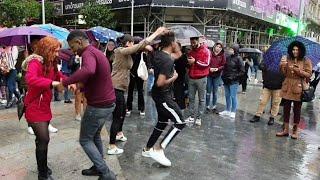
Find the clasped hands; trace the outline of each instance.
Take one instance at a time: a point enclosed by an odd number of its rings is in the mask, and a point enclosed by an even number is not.
[[[52,81],[52,87],[56,88],[58,91],[59,92],[63,92],[65,88],[62,83],[62,79],[59,81]],[[74,92],[79,88],[81,88],[76,85],[77,84],[72,84],[68,86],[68,89]]]

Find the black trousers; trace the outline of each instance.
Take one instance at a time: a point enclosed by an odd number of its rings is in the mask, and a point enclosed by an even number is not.
[[[126,106],[124,94],[124,91],[116,89],[115,88],[116,101],[116,105],[115,109],[113,113],[113,119],[110,130],[110,143],[108,144],[115,144],[116,140],[116,136],[118,132],[122,131],[122,129],[125,117],[126,111]]]
[[[130,81],[128,91],[127,104],[127,108],[130,112],[132,110],[133,94],[135,86],[137,87],[138,95],[138,110],[140,111],[144,111],[145,107],[144,96],[143,86],[144,82],[142,79],[137,76],[131,74],[130,77]]]
[[[181,131],[185,126],[185,123],[183,119],[182,113],[177,103],[174,101],[172,96],[164,94],[160,94],[154,95],[153,93],[153,99],[155,102],[157,110],[158,116],[158,121],[147,143],[147,148],[152,148],[155,144],[159,138],[162,133],[165,129],[169,122],[169,118],[174,124],[173,125],[167,133],[162,141],[160,145],[164,150]]]
[[[175,81],[174,84],[174,93],[175,101],[176,101],[180,108],[180,109],[184,109],[186,108],[185,97],[186,99],[185,91],[186,87],[185,89],[185,83],[182,81]]]

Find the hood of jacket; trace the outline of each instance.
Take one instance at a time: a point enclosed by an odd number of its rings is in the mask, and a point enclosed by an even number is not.
[[[36,54],[32,54],[30,55],[22,62],[22,66],[21,66],[23,71],[26,71],[28,67],[29,62],[34,59],[38,60],[42,65],[43,61],[43,57]]]

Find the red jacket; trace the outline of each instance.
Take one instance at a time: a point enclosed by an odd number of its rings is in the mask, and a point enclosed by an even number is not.
[[[211,56],[210,50],[206,47],[202,45],[200,47],[196,49],[192,49],[189,53],[188,56],[191,56],[196,59],[195,63],[190,66],[189,73],[189,77],[192,79],[199,79],[207,76],[209,73],[210,56]]]
[[[214,52],[212,53],[210,63],[210,68],[216,68],[220,69],[216,72],[210,72],[210,76],[215,77],[221,76],[221,74],[225,64],[226,64],[226,58],[223,50],[218,54],[216,55]]]
[[[31,55],[25,60],[23,64],[23,68],[26,72],[25,78],[28,89],[27,93],[24,100],[25,106],[26,106],[25,117],[28,123],[41,122],[46,122],[52,120],[51,106],[50,106],[52,98],[52,90],[51,85],[53,80],[60,81],[60,78],[64,78],[61,72],[55,73],[53,68],[51,68],[47,76],[44,76],[43,63],[42,57],[37,55]]]

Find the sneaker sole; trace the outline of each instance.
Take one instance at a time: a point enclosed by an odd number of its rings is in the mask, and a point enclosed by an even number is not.
[[[151,156],[151,158],[163,166],[167,167],[171,167],[171,162],[170,164],[166,164],[162,163],[156,159]]]

